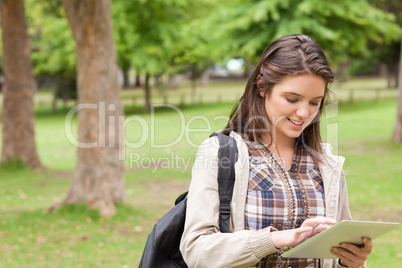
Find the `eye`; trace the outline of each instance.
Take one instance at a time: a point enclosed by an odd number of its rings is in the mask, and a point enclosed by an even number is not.
[[[319,106],[320,104],[320,102],[310,102],[311,105],[315,106]]]
[[[290,103],[296,103],[297,101],[297,99],[293,99],[287,98],[285,99]]]
[[[321,104],[318,102],[310,102],[311,105],[315,106],[319,106]]]

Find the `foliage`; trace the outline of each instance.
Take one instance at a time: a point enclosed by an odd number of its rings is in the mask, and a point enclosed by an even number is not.
[[[112,1],[112,13],[114,32],[114,36],[116,48],[117,58],[119,66],[124,70],[130,69],[134,60],[135,51],[137,51],[136,44],[140,41],[140,37],[136,32],[133,26],[133,21],[137,12],[127,7],[127,1]],[[137,4],[137,1],[133,2]]]
[[[180,44],[177,48],[177,54],[173,62],[181,66],[189,64],[188,68],[194,68],[202,71],[207,67],[211,66],[214,62],[218,62],[227,59],[222,48],[224,48],[217,43],[222,42],[226,42],[230,41],[222,38],[218,38],[215,34],[217,25],[212,25],[209,20],[209,14],[215,14],[221,7],[219,2],[209,1],[204,1],[202,5],[200,1],[197,5],[191,5],[191,9],[196,11],[196,16],[191,17],[182,28],[182,39]]]
[[[401,2],[398,0],[369,0],[369,2],[375,5],[381,9],[388,12],[392,13],[396,16],[397,22],[401,27],[402,23],[402,13]]]
[[[305,0],[301,1],[291,0],[258,1],[250,0],[246,1],[240,0],[226,1],[225,7],[217,10],[217,14],[211,14],[211,24],[220,25],[218,35],[223,36],[223,40],[229,40],[224,43],[227,51],[231,51],[233,56],[242,56],[254,62],[268,44],[275,39],[287,34],[298,33],[307,34],[320,43],[325,49],[334,63],[340,63],[352,55],[369,53],[367,46],[368,40],[374,40],[378,42],[388,42],[399,36],[400,28],[395,24],[393,15],[384,12],[370,5],[364,0],[351,1],[347,0],[332,0],[328,1],[314,0]]]
[[[322,1],[318,0],[277,0],[269,1],[241,0],[203,1],[175,0],[136,0],[132,1],[116,0],[112,2],[112,14],[117,57],[120,68],[125,71],[131,68],[142,74],[148,72],[154,75],[162,73],[174,73],[186,71],[185,67],[189,64],[202,70],[214,62],[223,62],[233,57],[241,57],[254,63],[261,52],[271,41],[281,36],[293,33],[305,33],[317,40],[326,50],[335,65],[353,56],[372,55],[367,45],[370,40],[380,43],[387,43],[400,35],[400,28],[394,22],[396,17],[379,9],[394,13],[400,22],[400,13],[395,12],[398,0],[359,0],[355,1],[341,0]],[[76,63],[73,38],[59,0],[40,1],[36,0],[26,0],[26,6],[35,74],[70,76],[75,73]]]
[[[55,98],[60,98],[65,100],[72,99],[76,99],[76,68],[76,62],[75,45],[71,30],[66,19],[63,8],[59,0],[40,1],[36,0],[27,0],[25,3],[27,12],[26,14],[28,21],[28,31],[31,38],[31,55],[33,63],[35,76],[40,80],[41,77],[48,77],[52,78],[55,85]]]
[[[195,18],[200,18],[205,12],[206,1],[172,0],[168,1],[162,0],[140,1],[142,0],[130,1],[121,1],[113,1],[112,7],[115,37],[118,54],[119,64],[125,68],[130,66],[142,73],[148,72],[155,75],[162,72],[175,73],[178,71],[176,57],[187,52],[188,47],[185,43],[189,36],[185,26]],[[195,50],[198,46],[196,45],[191,47]]]
[[[147,1],[139,0],[131,1],[117,0],[112,2],[112,15],[118,63],[122,70],[127,70],[132,67],[142,73],[149,72],[154,75],[162,72],[175,73],[184,68],[175,66],[183,63],[177,59],[198,46],[194,40],[191,44],[184,44],[191,33],[193,37],[198,35],[197,31],[188,30],[188,24],[195,19],[199,19],[207,12],[206,7],[211,4],[205,0],[194,3],[187,0],[173,0],[169,1],[157,0]],[[43,1],[33,0],[27,0],[26,3],[29,31],[31,37],[32,57],[34,64],[34,71],[36,75],[47,75],[68,77],[74,75],[76,70],[76,61],[74,40],[61,4],[58,0]],[[204,54],[197,57],[199,59],[206,56],[208,52],[204,50]]]
[[[400,58],[400,53],[401,39],[396,36],[396,40],[394,40],[391,44],[387,44],[375,42],[371,42],[370,46],[372,53],[366,56],[366,62],[374,61],[378,62],[383,63],[387,66],[387,70],[389,78],[391,78],[393,74],[397,74],[398,65]],[[402,27],[402,9],[400,1],[396,0],[369,0],[370,3],[394,15],[399,26]]]
[[[66,101],[70,99],[75,100],[77,100],[77,82],[76,75],[73,75],[65,79],[59,79],[59,81],[56,88],[56,92],[55,93],[57,98],[62,99]]]
[[[62,7],[60,2],[55,0],[48,1],[28,0],[25,1],[29,28],[29,34],[31,38],[32,59],[34,64],[34,73],[37,75],[44,75],[61,76],[66,77],[75,75],[76,67],[76,61],[74,40]]]

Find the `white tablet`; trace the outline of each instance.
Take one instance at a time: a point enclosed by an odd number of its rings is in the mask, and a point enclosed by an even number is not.
[[[399,223],[385,222],[357,221],[348,220],[340,222],[328,229],[280,255],[283,257],[292,258],[319,258],[332,259],[337,258],[336,256],[331,254],[330,251],[332,247],[339,246],[340,243],[345,242],[358,245],[362,244],[361,237],[367,237],[373,240],[374,239],[396,228],[400,225]]]

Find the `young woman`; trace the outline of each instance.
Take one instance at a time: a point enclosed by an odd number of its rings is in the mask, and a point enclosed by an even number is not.
[[[321,46],[306,35],[291,35],[280,38],[267,47],[246,86],[245,91],[230,115],[230,119],[223,133],[229,134],[236,139],[239,153],[235,168],[236,178],[231,206],[230,233],[219,233],[219,201],[217,179],[217,157],[219,145],[216,137],[208,139],[200,146],[194,167],[188,200],[185,228],[181,242],[181,252],[189,267],[354,267],[365,266],[365,261],[373,248],[370,239],[363,238],[361,247],[346,243],[330,250],[339,259],[301,259],[280,257],[283,252],[341,220],[351,219],[345,180],[342,169],[344,158],[332,154],[330,145],[321,143],[319,120],[324,101],[328,93],[328,85],[333,81],[334,77]]]

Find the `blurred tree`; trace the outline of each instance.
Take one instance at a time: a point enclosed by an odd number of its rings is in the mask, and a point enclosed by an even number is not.
[[[376,46],[379,48],[378,57],[380,61],[386,64],[388,68],[388,86],[391,87],[391,79],[394,73],[396,77],[396,85],[398,89],[398,95],[397,116],[393,136],[394,141],[402,144],[402,33],[400,30],[399,36],[399,40],[395,40],[391,45],[385,46],[381,44]],[[402,2],[399,0],[369,0],[380,8],[394,14],[397,22],[401,30],[402,24]]]
[[[139,7],[137,1],[128,1],[116,0],[112,2],[112,17],[113,21],[114,37],[116,46],[117,60],[123,74],[123,88],[129,88],[129,70],[131,69],[136,49],[136,45],[139,41],[139,36],[133,28],[133,21],[140,10],[134,10]],[[134,9],[130,8],[127,9],[127,7],[130,3]]]
[[[205,1],[202,6],[197,7],[197,16],[191,17],[182,27],[181,32],[182,38],[179,45],[176,46],[176,54],[171,65],[179,68],[183,68],[189,75],[191,82],[191,99],[193,103],[195,102],[197,82],[204,73],[208,67],[212,66],[216,62],[228,59],[220,43],[231,42],[215,34],[216,25],[211,23],[208,18],[217,9],[223,8],[220,3]]]
[[[397,87],[398,79],[398,67],[400,60],[400,46],[402,45],[401,40],[397,39],[393,40],[391,44],[377,43],[373,42],[372,49],[373,52],[370,56],[375,58],[378,62],[385,64],[386,68],[387,76],[387,82],[388,88],[393,88],[392,82],[393,78],[395,82],[395,87]],[[399,0],[369,0],[369,2],[381,9],[387,12],[394,14],[399,27],[402,27],[402,2]]]
[[[212,1],[208,0],[193,1],[187,0],[152,0],[144,1],[140,0],[132,1],[116,0],[112,3],[113,7],[114,29],[120,66],[124,65],[126,70],[130,68],[135,69],[137,74],[140,73],[144,75],[145,79],[144,87],[145,97],[145,101],[144,110],[149,112],[151,95],[150,80],[152,76],[159,75],[163,73],[170,74],[174,74],[185,69],[184,65],[193,62],[184,61],[185,55],[191,53],[200,47],[200,43],[189,46],[187,41],[190,39],[189,32],[193,37],[199,34],[198,27],[190,30],[187,30],[190,23],[206,15],[211,5]],[[203,57],[209,57],[210,51],[204,51]]]
[[[398,100],[397,111],[397,115],[393,137],[394,141],[399,142],[397,143],[402,143],[402,36],[401,36],[400,57],[399,64],[398,81]]]
[[[32,57],[34,65],[34,74],[38,77],[50,77],[54,79],[56,83],[54,90],[54,96],[52,104],[52,111],[56,111],[56,99],[63,99],[64,103],[71,99],[76,99],[76,62],[74,40],[66,18],[60,0],[54,0],[42,1],[34,0],[26,0],[27,10],[27,15],[29,22],[29,32],[31,37],[32,51]]]
[[[187,1],[165,1],[161,0],[139,1],[128,1],[121,0],[117,1],[113,1],[113,8],[114,28],[116,35],[117,51],[119,51],[119,61],[121,66],[125,66],[123,72],[127,72],[130,67],[145,75],[144,92],[145,100],[144,111],[150,111],[151,104],[150,100],[151,94],[150,78],[155,75],[164,71],[168,68],[169,49],[167,43],[169,39],[174,39],[180,31],[180,24],[182,8],[181,3],[187,5]]]
[[[218,9],[215,14],[211,14],[210,23],[222,27],[216,27],[215,32],[219,31],[218,35],[228,42],[221,42],[220,46],[225,46],[225,51],[230,51],[233,56],[245,58],[254,63],[268,43],[279,37],[294,33],[301,33],[309,35],[323,46],[334,65],[339,65],[354,55],[369,53],[367,46],[368,40],[383,41],[389,42],[399,34],[399,28],[393,21],[393,16],[368,4],[366,0],[351,1],[347,0],[274,0],[270,1],[240,0],[225,0],[227,8]]]
[[[393,88],[397,87],[398,81],[398,65],[400,61],[400,52],[401,42],[394,41],[390,44],[375,44],[375,51],[372,55],[376,56],[376,58],[380,63],[384,63],[386,67],[387,88]]]
[[[118,71],[111,19],[110,0],[62,0],[68,21],[72,30],[76,46],[78,77],[78,152],[77,162],[71,187],[64,201],[50,209],[51,210],[62,204],[84,202],[90,207],[98,209],[103,217],[109,217],[115,214],[115,202],[125,202],[124,183],[124,165],[123,161],[124,153],[124,128],[123,113],[120,89],[118,82]]]
[[[38,156],[35,141],[35,133],[34,129],[35,119],[33,99],[35,89],[35,85],[32,71],[31,52],[27,31],[27,26],[23,0],[0,1],[3,50],[3,71],[5,78],[5,86],[3,90],[2,127],[2,149],[1,162],[19,160],[34,168],[41,168],[42,166]]]

